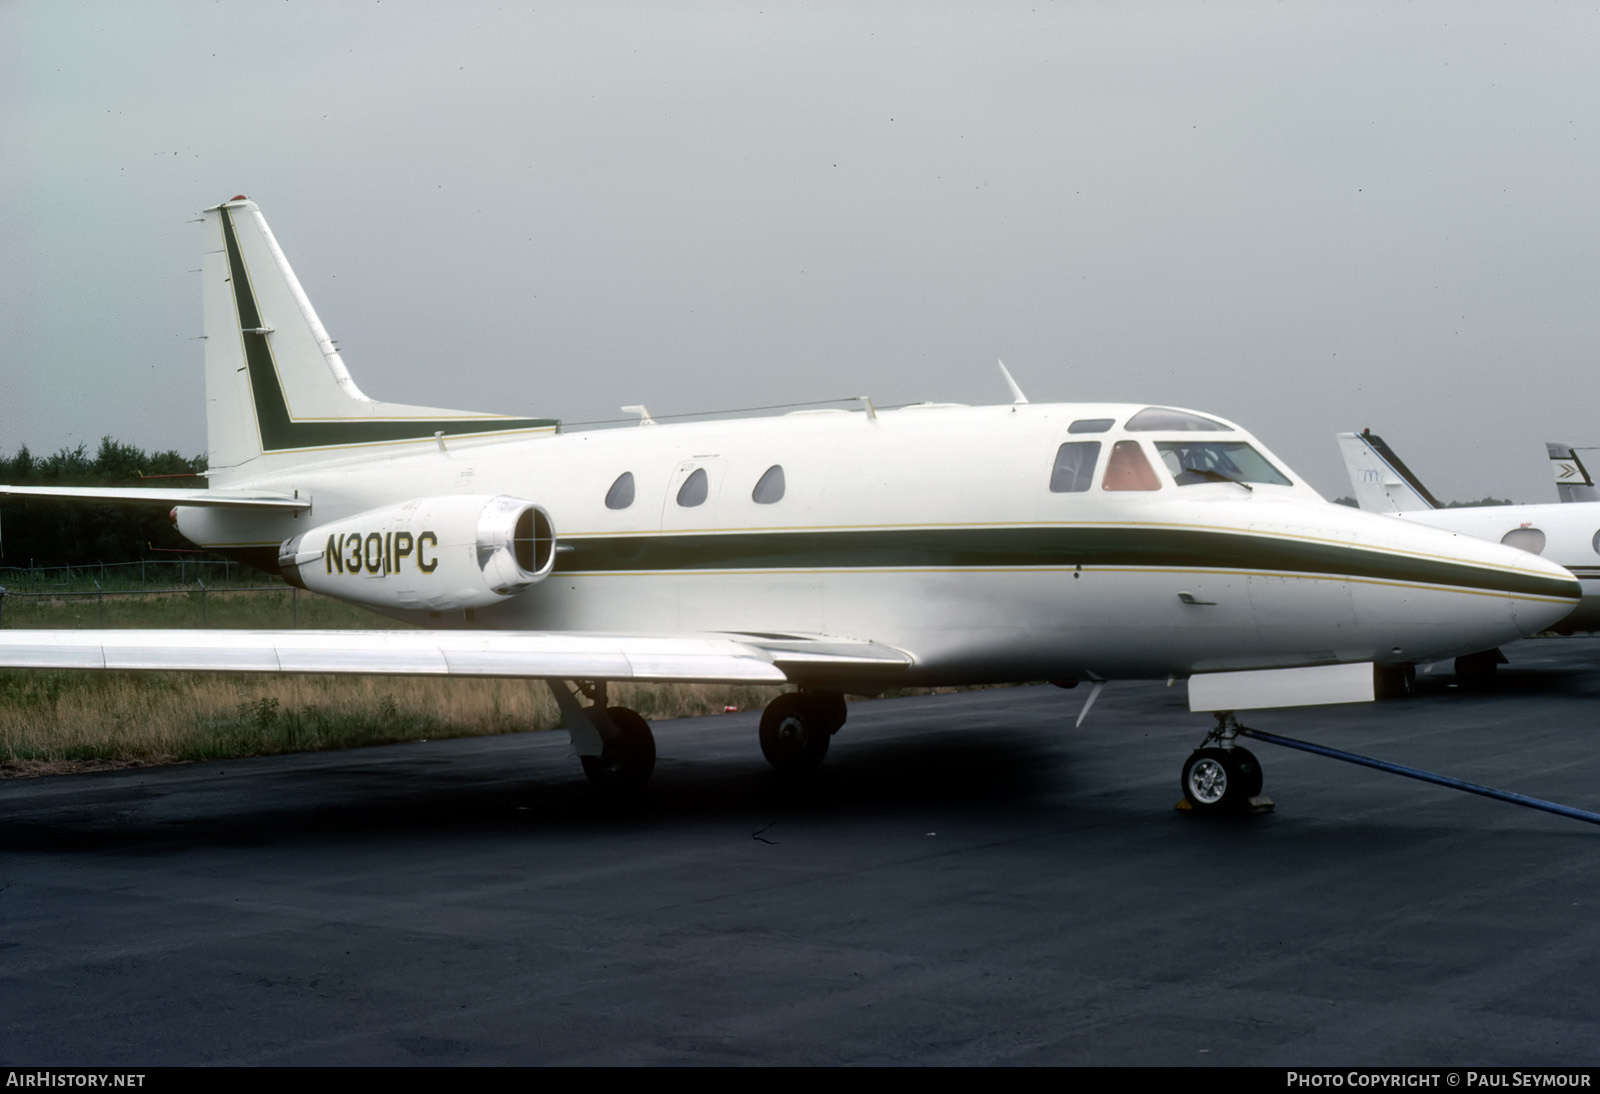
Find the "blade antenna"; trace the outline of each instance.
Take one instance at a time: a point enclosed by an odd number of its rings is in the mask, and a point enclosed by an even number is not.
[[[997,358],[997,364],[1001,373],[1013,396],[1013,405],[1027,405],[1029,401],[1016,382],[1002,360]]]

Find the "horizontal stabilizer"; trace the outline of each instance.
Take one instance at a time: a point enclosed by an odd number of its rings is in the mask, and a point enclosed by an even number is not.
[[[46,486],[16,486],[0,485],[0,497],[31,497],[56,500],[112,502],[121,503],[285,511],[302,511],[311,508],[311,501],[284,494],[260,493],[231,493],[222,491],[161,488],[70,487]]]
[[[1360,508],[1369,512],[1396,513],[1441,508],[1437,500],[1380,437],[1365,430],[1361,434],[1341,433],[1337,437],[1356,501]]]

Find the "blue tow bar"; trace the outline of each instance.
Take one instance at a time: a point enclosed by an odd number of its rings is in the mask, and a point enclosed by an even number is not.
[[[1489,787],[1328,747],[1239,726],[1238,733],[1258,740],[1387,772],[1595,824],[1600,824],[1600,814],[1507,791]]]

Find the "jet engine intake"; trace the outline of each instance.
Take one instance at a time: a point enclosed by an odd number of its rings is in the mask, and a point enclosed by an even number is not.
[[[549,514],[533,502],[504,495],[464,495],[416,498],[395,506],[372,510],[317,527],[289,539],[280,546],[278,561],[282,574],[292,585],[375,608],[440,612],[489,607],[520,594],[550,574],[556,555],[556,537]]]

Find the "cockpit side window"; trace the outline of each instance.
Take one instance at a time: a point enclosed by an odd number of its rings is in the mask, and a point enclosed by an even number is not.
[[[1174,432],[1199,431],[1233,431],[1231,426],[1190,412],[1160,407],[1147,407],[1129,419],[1125,427],[1129,431],[1151,431]]]
[[[1275,485],[1291,485],[1291,481],[1247,442],[1219,441],[1157,441],[1155,447],[1178,486],[1210,482],[1260,483]]]
[[[1083,492],[1089,490],[1092,484],[1101,446],[1099,441],[1087,442],[1069,442],[1061,444],[1056,455],[1050,481],[1050,491],[1058,493]]]
[[[1161,483],[1138,442],[1129,440],[1116,441],[1109,458],[1102,488],[1107,491],[1147,491],[1160,489]]]
[[[608,509],[617,510],[627,509],[633,503],[635,496],[635,489],[634,478],[631,472],[623,472],[612,484],[605,497],[605,504]]]

